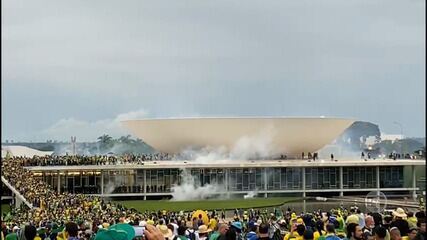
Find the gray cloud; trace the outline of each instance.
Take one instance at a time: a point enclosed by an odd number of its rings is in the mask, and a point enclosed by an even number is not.
[[[99,120],[92,122],[84,121],[72,118],[62,119],[57,122],[53,125],[48,128],[41,131],[37,134],[37,140],[42,141],[47,139],[64,140],[68,136],[75,136],[77,132],[79,137],[79,141],[93,141],[103,134],[107,133],[113,137],[117,138],[125,135],[130,133],[121,125],[121,121],[135,119],[139,119],[147,117],[148,113],[143,109],[117,115],[114,119],[105,119]]]
[[[28,139],[34,138],[41,130],[54,126],[61,119],[79,119],[85,122],[93,122],[113,118],[119,113],[141,108],[148,109],[152,117],[224,115],[319,115],[349,117],[376,122],[386,133],[399,131],[392,121],[402,122],[406,135],[419,136],[425,133],[425,1],[267,1],[128,1],[124,2],[106,1],[36,1],[32,2],[7,0],[3,3],[2,22],[2,89],[3,139],[26,135]]]

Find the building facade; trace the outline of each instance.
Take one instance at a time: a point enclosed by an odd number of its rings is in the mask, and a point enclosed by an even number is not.
[[[365,161],[361,160],[335,161],[319,161],[313,162],[288,160],[288,161],[275,160],[217,162],[208,164],[177,161],[147,162],[142,165],[107,165],[26,167],[33,173],[35,177],[46,182],[59,192],[94,194],[109,197],[141,196],[145,199],[153,197],[171,197],[174,186],[183,184],[184,182],[200,186],[211,184],[218,186],[218,194],[246,194],[254,191],[263,197],[290,194],[301,196],[326,196],[333,195],[340,196],[366,193],[374,191],[389,194],[410,194],[414,197],[421,189],[417,184],[417,173],[416,168],[425,168],[425,160],[377,160]]]

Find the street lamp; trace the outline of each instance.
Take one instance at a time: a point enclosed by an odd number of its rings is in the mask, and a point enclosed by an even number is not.
[[[401,138],[403,139],[401,139],[400,148],[400,154],[403,154],[402,150],[403,140],[404,136],[403,138],[403,129],[402,124],[396,121],[392,122],[400,127]]]

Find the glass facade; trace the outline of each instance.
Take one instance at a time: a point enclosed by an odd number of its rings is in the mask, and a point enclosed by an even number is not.
[[[300,168],[267,168],[267,177],[268,179],[267,190],[283,190],[302,189],[302,169]]]
[[[155,169],[153,170],[147,170],[146,173],[146,179],[147,183],[146,190],[147,193],[157,192],[162,193],[167,192],[171,192],[171,187],[175,184],[179,184],[179,179],[180,171],[177,169]],[[143,172],[141,169],[141,173],[143,174]],[[143,184],[143,180],[141,183]]]
[[[191,169],[190,171],[186,171],[186,174],[191,173],[192,179],[194,179],[195,184],[202,186],[206,185],[207,184],[225,184],[225,170],[223,169],[218,169],[212,168],[214,169],[201,169],[195,168],[197,169]],[[176,176],[178,177],[178,184],[182,181],[180,176]]]
[[[34,177],[46,182],[54,189],[58,189],[58,176],[60,180],[60,187],[61,192],[67,191],[73,193],[99,194],[102,192],[106,194],[135,193],[170,193],[174,185],[181,183],[186,176],[191,178],[196,185],[216,184],[223,185],[225,190],[232,192],[260,190],[282,191],[291,190],[302,191],[303,187],[302,168],[290,168],[279,167],[275,168],[236,168],[224,169],[214,168],[210,169],[196,168],[184,170],[176,169],[166,169],[106,170],[102,171],[102,176],[100,170],[92,171],[56,172],[58,171],[34,172]],[[340,189],[340,167],[307,167],[305,171],[305,190]],[[343,167],[343,189],[373,189],[377,187],[376,167]],[[385,166],[380,168],[380,188],[404,188],[403,166],[391,167]],[[100,190],[103,182],[104,189]]]
[[[50,185],[53,189],[57,189],[57,177],[58,173],[56,172],[44,172],[42,176],[44,182],[45,182]]]
[[[61,192],[67,191],[71,193],[78,193],[93,194],[97,193],[101,191],[101,171],[77,171],[75,172],[67,172],[59,174],[60,178],[60,186]],[[49,177],[52,184],[57,188],[57,173],[54,173]],[[47,175],[43,177],[48,177]]]
[[[114,170],[104,171],[103,176],[104,188],[103,192],[106,194],[115,193],[138,193],[143,192],[143,182],[141,183],[138,182],[139,178],[137,176],[137,170],[124,170],[116,171]],[[95,179],[97,180],[96,184],[102,181],[101,179]]]
[[[306,190],[314,189],[335,189],[339,188],[340,184],[339,173],[339,168],[337,167],[320,167],[318,168],[306,168],[305,171],[306,180],[305,185]]]
[[[404,180],[403,173],[403,167],[381,167],[380,170],[380,187],[383,188],[399,188],[403,187]]]
[[[263,169],[257,168],[237,168],[229,170],[229,178],[228,185],[230,191],[250,191],[264,189]]]
[[[343,167],[343,188],[346,189],[355,189],[372,188],[376,188],[376,167]]]

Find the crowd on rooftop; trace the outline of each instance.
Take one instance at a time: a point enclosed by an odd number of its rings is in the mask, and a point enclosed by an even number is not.
[[[178,154],[156,153],[154,154],[133,154],[115,155],[111,154],[103,155],[95,155],[91,156],[87,155],[73,155],[57,156],[59,155],[24,157],[19,156],[11,157],[16,161],[22,162],[22,166],[65,166],[88,165],[118,165],[137,164],[141,165],[148,161],[154,161],[177,160],[181,159],[188,160],[194,159],[194,156],[190,155]],[[414,155],[391,153],[387,157],[390,159],[415,159]],[[319,159],[318,153],[313,153],[308,152],[306,156],[304,152],[300,155],[302,159],[308,159],[308,161],[315,161]],[[370,153],[361,152],[361,158],[367,160],[373,158]],[[277,158],[272,157],[271,159],[287,160],[289,158],[285,155],[281,155]],[[333,154],[330,155],[331,160],[337,161]]]
[[[158,153],[154,154],[126,154],[118,156],[110,154],[108,155],[97,155],[91,156],[81,155],[49,156],[20,157],[12,157],[16,161],[22,162],[23,166],[56,166],[60,165],[62,166],[85,165],[111,165],[134,164],[143,164],[147,161],[151,161],[170,160],[177,156],[165,153]]]

